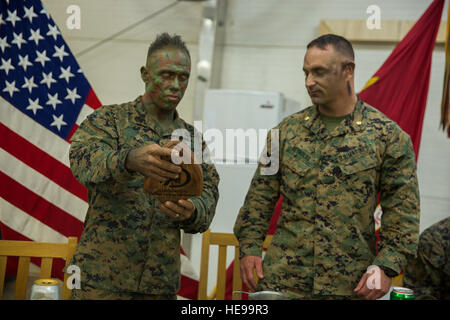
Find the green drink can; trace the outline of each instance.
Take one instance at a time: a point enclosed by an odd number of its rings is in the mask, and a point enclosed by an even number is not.
[[[393,289],[391,292],[390,296],[390,300],[414,300],[415,298],[413,290],[409,289],[410,288],[398,287],[393,287]]]

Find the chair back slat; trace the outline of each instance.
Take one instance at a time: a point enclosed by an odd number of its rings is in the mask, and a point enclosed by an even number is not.
[[[216,299],[219,300],[224,300],[225,298],[226,276],[226,266],[227,246],[225,245],[219,245],[218,263],[217,284],[217,292]]]
[[[234,261],[233,270],[233,283],[232,290],[233,292],[242,290],[242,282],[240,272],[239,248],[239,246],[235,247]],[[240,295],[232,294],[232,300],[239,299]]]
[[[203,233],[202,238],[201,262],[200,269],[199,283],[198,296],[198,300],[207,300],[207,286],[208,276],[209,262],[210,240],[210,231],[209,229]]]
[[[14,299],[17,300],[25,300],[26,298],[26,293],[28,278],[29,269],[30,261],[30,257],[28,256],[24,257],[22,255],[19,259],[17,272],[16,285]]]
[[[2,298],[3,294],[3,287],[4,289],[6,270],[7,256],[0,256],[0,299]]]
[[[43,257],[41,263],[40,278],[43,279],[47,279],[51,278],[51,272],[52,268],[53,258],[49,257]]]

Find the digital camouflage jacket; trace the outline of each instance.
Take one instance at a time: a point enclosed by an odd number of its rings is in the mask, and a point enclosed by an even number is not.
[[[425,230],[420,234],[417,258],[409,260],[405,268],[404,281],[404,285],[414,291],[415,296],[417,300],[425,299],[450,300],[450,217],[434,224]]]
[[[134,101],[119,105],[104,106],[89,115],[71,138],[70,159],[71,168],[78,181],[87,187],[89,206],[82,235],[75,254],[70,264],[77,265],[81,270],[81,283],[94,287],[119,292],[134,292],[159,295],[174,294],[180,289],[180,228],[189,233],[203,232],[208,228],[213,218],[218,198],[218,186],[219,178],[214,165],[202,163],[204,183],[202,196],[191,198],[196,209],[189,221],[175,222],[159,209],[160,201],[144,193],[143,186],[144,177],[140,173],[128,171],[125,167],[125,161],[128,153],[131,149],[154,143],[162,146],[170,140],[173,129],[186,128],[190,133],[194,143],[194,128],[176,115],[172,127],[165,130],[146,111],[140,96]]]
[[[249,255],[260,256],[274,206],[279,197],[283,196],[282,211],[275,234],[264,258],[263,267],[264,279],[258,282],[259,290],[290,291],[306,295],[331,295],[352,297],[354,289],[369,265],[385,266],[399,273],[404,266],[407,258],[416,254],[419,228],[419,194],[414,151],[409,136],[395,123],[374,108],[358,99],[357,105],[352,113],[329,134],[326,130],[316,106],[309,107],[284,119],[275,129],[279,129],[279,171],[273,175],[262,175],[260,170],[263,166],[261,162],[256,170],[243,206],[240,211],[233,231],[239,240],[241,257]],[[374,214],[379,193],[383,211],[380,236],[381,240],[376,251],[376,236],[374,224]],[[272,149],[269,135],[267,151]]]

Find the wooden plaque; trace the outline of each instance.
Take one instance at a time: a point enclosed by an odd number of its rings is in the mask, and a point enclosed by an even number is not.
[[[203,176],[201,164],[194,164],[194,156],[187,147],[180,152],[189,150],[190,153],[191,163],[189,164],[182,163],[180,166],[182,170],[177,179],[170,179],[165,182],[160,182],[147,177],[144,181],[144,191],[157,198],[162,202],[169,201],[176,202],[181,199],[189,199],[189,198],[201,195],[203,188]],[[172,149],[181,142],[176,140],[172,140],[163,146],[163,147]],[[161,159],[172,163],[170,155],[169,157],[161,157]]]

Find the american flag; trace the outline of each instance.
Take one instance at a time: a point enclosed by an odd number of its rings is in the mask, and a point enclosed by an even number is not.
[[[74,177],[70,169],[68,154],[72,135],[87,115],[102,106],[53,20],[39,0],[18,0],[10,1],[0,0],[0,195],[0,226],[3,239],[14,240],[26,240],[48,242],[66,242],[69,236],[80,237],[88,205],[87,190]],[[182,276],[183,287],[179,294],[187,298],[195,298],[196,277],[191,270],[188,277]],[[65,262],[60,259],[55,259],[53,276],[62,279],[62,269]],[[190,270],[189,262],[184,255],[182,270]],[[8,263],[8,270],[13,270],[17,262],[10,259]]]
[[[53,20],[39,1],[29,0],[25,1],[0,1],[0,113],[1,117],[0,132],[0,165],[1,169],[0,178],[1,205],[0,210],[0,224],[3,239],[55,242],[67,242],[67,236],[80,236],[88,205],[86,189],[77,182],[70,171],[68,153],[70,145],[69,139],[85,116],[101,105]],[[61,272],[62,261],[56,261],[57,269]]]

